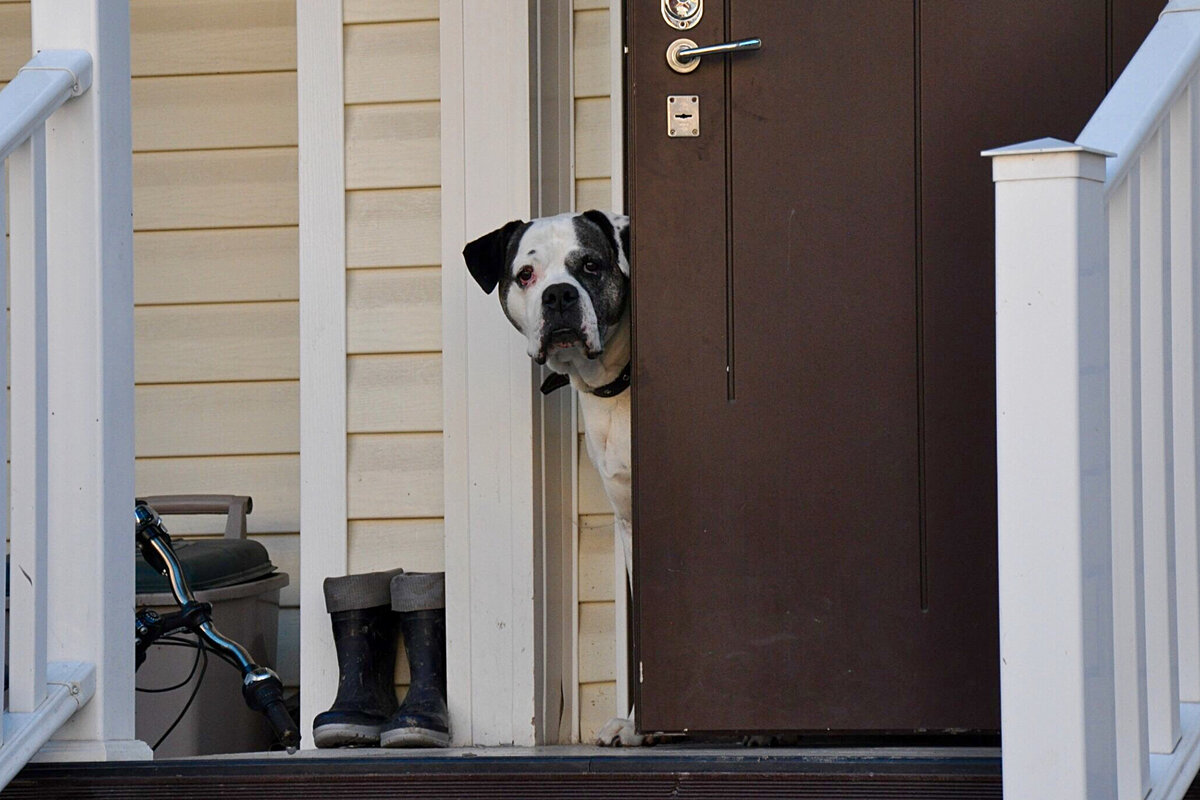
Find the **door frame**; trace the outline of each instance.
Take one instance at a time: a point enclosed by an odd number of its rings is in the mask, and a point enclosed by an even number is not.
[[[444,268],[441,274],[443,329],[443,455],[449,704],[455,745],[527,745],[572,741],[579,729],[578,674],[577,421],[573,395],[561,392],[544,399],[538,389],[542,377],[491,297],[480,293],[463,270]],[[572,13],[557,0],[516,0],[467,6],[466,0],[440,0],[442,265],[460,265],[463,243],[500,222],[570,209],[574,198]],[[342,5],[297,3],[300,159],[301,420],[301,686],[312,710],[332,703],[338,669],[324,609],[321,581],[347,572],[346,383],[329,377],[346,374],[344,109]],[[311,713],[303,722],[311,743]]]

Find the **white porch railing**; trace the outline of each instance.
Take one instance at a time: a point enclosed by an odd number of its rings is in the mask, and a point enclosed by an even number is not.
[[[10,549],[7,680],[0,744],[0,789],[36,754],[55,760],[149,757],[149,748],[133,739],[133,504],[132,191],[128,4],[103,0],[32,0],[35,56],[0,93],[0,162],[7,165],[8,198],[0,191],[0,230],[7,210],[8,247],[0,247],[0,298],[10,307],[8,326],[0,324],[0,374],[9,373],[10,399],[0,394],[0,453],[7,451],[10,470],[0,456],[0,487],[8,486],[8,514],[0,514]]]
[[[1200,387],[1200,1],[1173,1],[1076,143],[1048,139],[991,151],[996,188],[996,307],[1002,715],[1004,794],[1013,799],[1181,798],[1200,768],[1200,546],[1197,533]]]

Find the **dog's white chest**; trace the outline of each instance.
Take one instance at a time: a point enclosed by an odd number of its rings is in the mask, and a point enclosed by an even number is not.
[[[618,517],[626,524],[631,523],[631,460],[630,421],[631,417],[630,392],[626,391],[612,398],[602,398],[585,392],[579,395],[585,430],[585,439],[589,457],[600,475],[607,495]]]

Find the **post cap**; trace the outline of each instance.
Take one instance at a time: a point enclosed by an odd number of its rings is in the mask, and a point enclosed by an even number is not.
[[[980,155],[988,157],[1076,152],[1092,154],[1104,157],[1116,157],[1116,153],[1093,148],[1051,137],[1043,138],[983,151]]]

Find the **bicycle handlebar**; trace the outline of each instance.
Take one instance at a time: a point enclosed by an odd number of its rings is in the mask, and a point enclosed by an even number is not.
[[[172,546],[170,537],[158,514],[149,504],[139,500],[135,505],[136,532],[138,544],[148,564],[167,577],[173,595],[181,610],[165,617],[139,615],[137,622],[137,665],[143,661],[146,648],[154,641],[172,632],[186,629],[200,638],[205,646],[213,650],[239,669],[243,677],[242,697],[251,709],[264,714],[272,726],[279,742],[293,753],[300,743],[300,732],[284,705],[282,698],[283,686],[277,674],[271,669],[258,665],[243,646],[220,633],[212,623],[210,604],[196,601]]]

